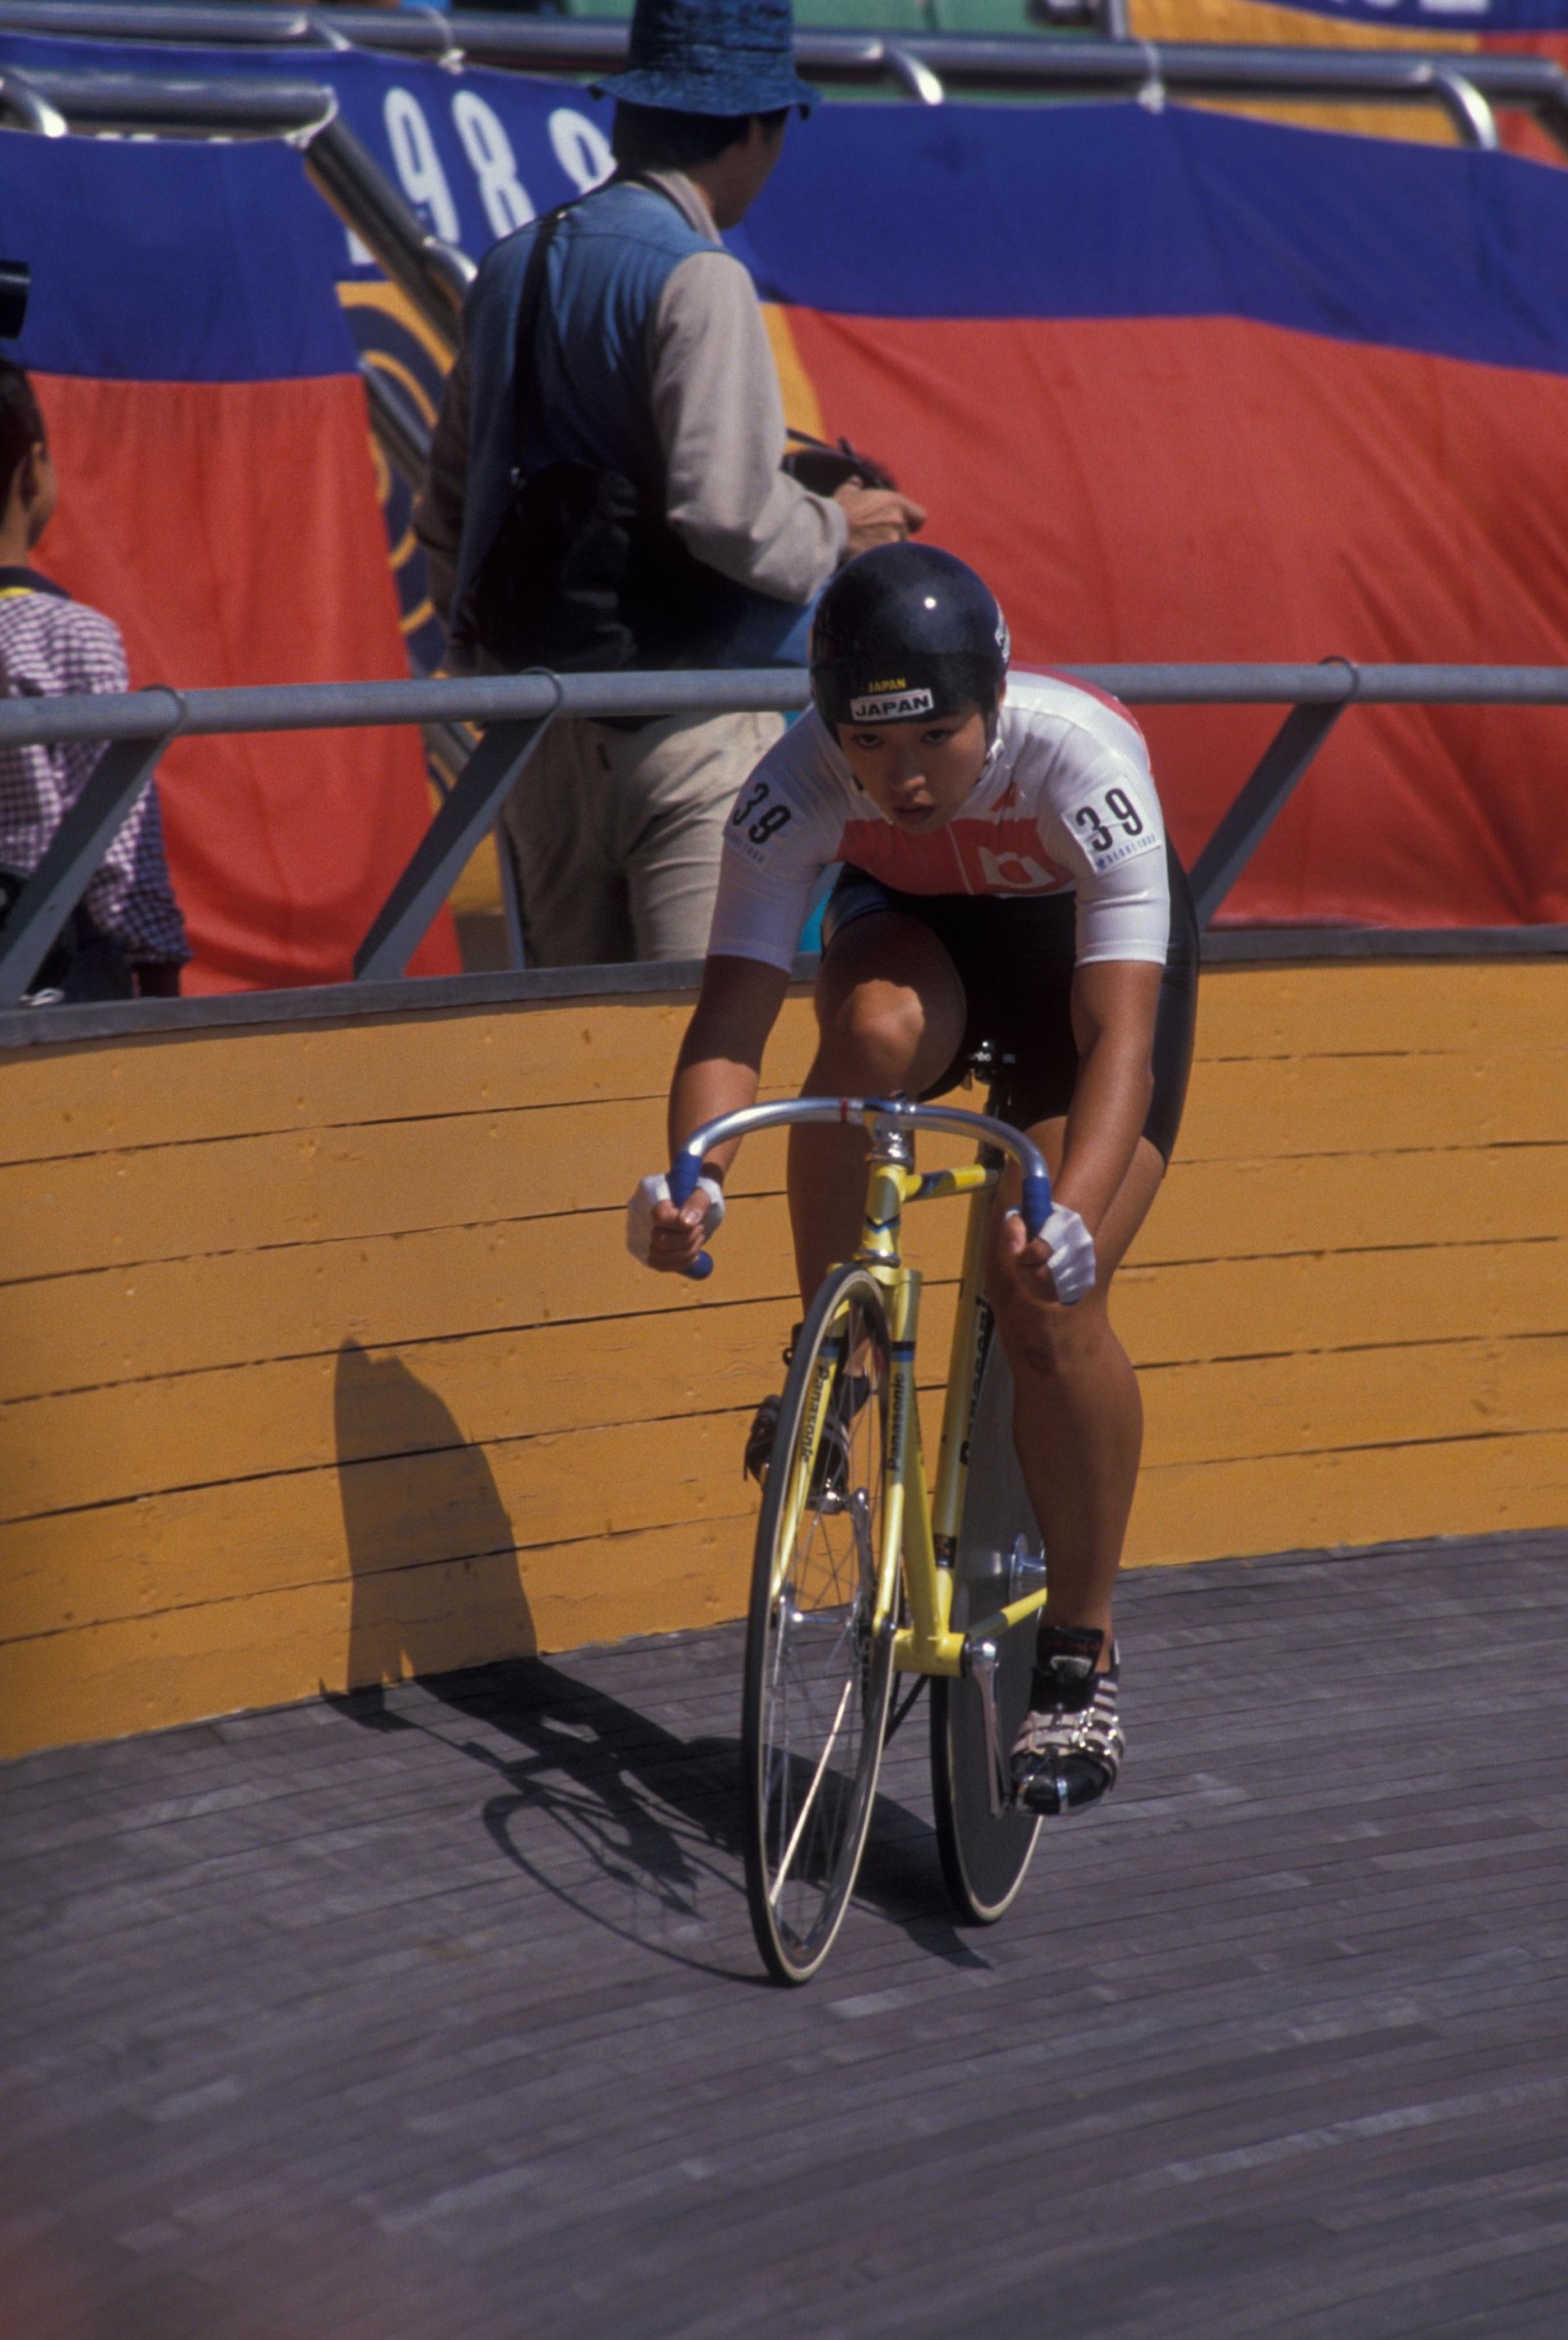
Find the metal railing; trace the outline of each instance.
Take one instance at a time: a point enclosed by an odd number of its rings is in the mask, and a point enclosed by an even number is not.
[[[1090,0],[1078,13],[1043,6],[1041,34],[1016,37],[799,29],[795,56],[802,73],[831,89],[891,85],[915,102],[939,105],[950,90],[1002,89],[1056,95],[1266,99],[1313,103],[1369,102],[1442,107],[1466,144],[1495,145],[1494,108],[1527,109],[1568,150],[1568,77],[1548,59],[1453,51],[1379,51],[1145,41],[1129,37],[1125,0]],[[295,54],[346,46],[553,74],[585,75],[614,71],[625,59],[625,23],[415,8],[288,9],[236,0],[223,6],[123,6],[92,0],[0,0],[0,28],[135,42],[273,47]],[[1073,14],[1095,28],[1085,36],[1067,28]]]
[[[465,252],[434,234],[340,116],[336,94],[325,82],[256,75],[197,76],[63,68],[20,70],[0,62],[0,122],[49,136],[82,132],[288,138],[300,147],[311,182],[411,300],[450,352],[457,346],[464,302],[477,266]]]
[[[799,711],[808,701],[808,677],[798,669],[686,673],[551,674],[177,691],[162,685],[131,693],[0,701],[0,748],[105,740],[104,755],[0,931],[0,1008],[19,1003],[169,744],[187,737],[399,725],[473,724],[482,736],[360,946],[354,964],[359,980],[398,977],[477,846],[492,829],[545,731],[557,717],[643,716],[728,711]],[[1202,851],[1191,874],[1200,924],[1210,922],[1343,714],[1352,706],[1568,707],[1568,668],[1364,665],[1333,657],[1318,664],[1091,665],[1068,671],[1135,706],[1285,706],[1290,710]]]

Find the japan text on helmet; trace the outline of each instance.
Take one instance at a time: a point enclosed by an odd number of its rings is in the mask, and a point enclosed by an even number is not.
[[[975,703],[992,711],[1000,701],[1009,655],[1007,626],[995,596],[976,572],[953,555],[932,547],[902,542],[872,549],[848,563],[827,588],[817,608],[811,633],[810,667],[813,701],[824,722],[833,725],[872,725],[929,716],[943,717]]]

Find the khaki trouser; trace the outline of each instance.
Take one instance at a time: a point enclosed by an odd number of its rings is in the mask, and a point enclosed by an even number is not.
[[[742,783],[784,727],[772,713],[660,718],[630,732],[585,719],[561,719],[550,727],[520,776],[504,815],[517,862],[530,961],[544,965],[614,964],[637,959],[698,959],[706,953],[725,820]]]

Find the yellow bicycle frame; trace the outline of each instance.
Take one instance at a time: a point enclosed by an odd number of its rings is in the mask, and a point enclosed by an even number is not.
[[[895,1135],[871,1154],[861,1243],[856,1255],[884,1292],[891,1344],[885,1496],[874,1613],[875,1631],[893,1633],[893,1664],[900,1673],[956,1676],[963,1672],[966,1643],[995,1639],[1044,1607],[1047,1593],[1040,1587],[960,1631],[953,1628],[954,1568],[967,1481],[969,1442],[994,1319],[983,1289],[990,1195],[999,1182],[999,1157],[987,1148],[979,1162],[923,1176],[915,1171],[908,1140]],[[912,1201],[961,1195],[971,1197],[947,1386],[934,1499],[928,1497],[918,1411],[915,1359],[922,1278],[899,1254],[903,1209]],[[825,1349],[808,1400],[788,1514],[798,1521],[807,1499],[836,1367]],[[901,1573],[909,1621],[899,1625]],[[780,1537],[781,1564],[792,1538]]]

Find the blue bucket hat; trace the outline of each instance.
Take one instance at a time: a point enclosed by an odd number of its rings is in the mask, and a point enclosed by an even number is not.
[[[637,0],[630,30],[628,70],[597,85],[602,94],[639,106],[716,117],[736,117],[817,103],[818,92],[801,79],[794,69],[792,0]]]

